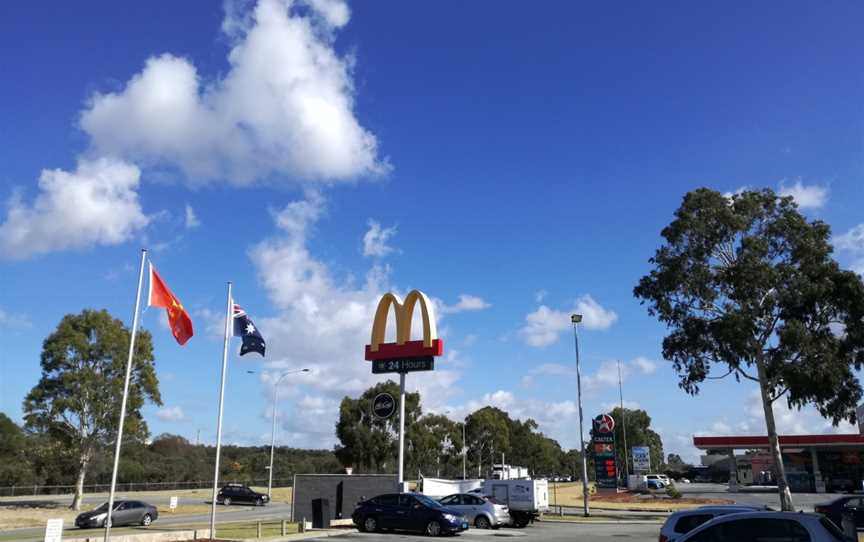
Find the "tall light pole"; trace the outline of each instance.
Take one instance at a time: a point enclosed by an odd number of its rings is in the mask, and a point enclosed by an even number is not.
[[[581,393],[581,371],[579,351],[578,330],[578,325],[582,320],[582,314],[572,314],[571,321],[573,325],[575,347],[577,378],[577,393],[579,416],[579,422],[580,452],[582,459],[583,506],[583,512],[585,517],[589,517],[589,496],[586,453],[583,432],[583,413]]]
[[[305,368],[297,370],[288,371],[281,374],[274,383],[273,396],[272,426],[271,439],[271,447],[269,471],[268,484],[268,499],[272,498],[273,467],[274,463],[275,438],[276,428],[277,406],[277,400],[278,386],[282,379],[289,375],[305,372],[309,372],[309,369]]]

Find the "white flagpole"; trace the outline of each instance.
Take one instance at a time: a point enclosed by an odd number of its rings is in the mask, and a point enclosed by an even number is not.
[[[139,316],[140,298],[143,281],[144,269],[147,253],[146,249],[142,249],[140,267],[136,295],[128,357],[126,366],[125,377],[118,428],[115,447],[114,461],[105,527],[104,540],[108,542],[110,538],[110,532],[115,493],[122,439],[129,385]]]
[[[224,343],[223,347],[222,366],[218,411],[215,465],[211,507],[210,528],[210,532],[209,539],[215,540],[215,528],[216,504],[218,489],[218,482],[220,466],[221,436],[223,412],[224,394],[227,365],[229,341],[231,334],[231,325],[233,317],[232,310],[232,283],[228,281]]]

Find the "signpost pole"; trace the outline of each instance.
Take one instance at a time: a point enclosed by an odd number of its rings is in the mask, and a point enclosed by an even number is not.
[[[400,389],[399,412],[399,437],[398,460],[398,475],[399,491],[401,494],[404,490],[404,439],[405,417],[405,386],[406,372],[400,372]]]

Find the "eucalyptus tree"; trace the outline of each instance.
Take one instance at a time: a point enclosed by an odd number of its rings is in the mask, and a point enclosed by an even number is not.
[[[130,332],[121,321],[114,318],[105,310],[85,310],[76,315],[66,315],[55,330],[44,342],[41,357],[41,378],[25,398],[23,406],[25,423],[29,429],[46,435],[60,444],[63,452],[73,455],[77,468],[75,493],[71,507],[76,510],[80,508],[86,474],[95,454],[116,438],[130,337]],[[162,405],[155,368],[151,334],[141,329],[137,336],[130,383],[124,432],[125,438],[143,440],[149,432],[140,411],[146,400]]]
[[[755,382],[759,388],[771,453],[774,459],[782,510],[794,509],[781,456],[773,407],[782,398],[795,409],[810,404],[836,425],[843,420],[855,421],[855,408],[863,393],[853,371],[864,366],[864,286],[858,274],[840,268],[832,256],[829,226],[818,220],[808,221],[798,210],[793,198],[777,196],[772,190],[746,191],[729,197],[704,187],[686,194],[672,222],[661,232],[665,242],[650,260],[653,268],[636,286],[633,294],[669,329],[662,346],[664,358],[672,362],[680,378],[679,385],[686,393],[697,395],[704,380],[729,376]]]

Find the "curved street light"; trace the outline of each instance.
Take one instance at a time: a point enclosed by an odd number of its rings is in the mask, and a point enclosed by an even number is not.
[[[293,374],[310,372],[308,368],[301,369],[283,372],[276,380],[274,384],[273,395],[272,429],[271,434],[271,447],[269,471],[268,484],[268,499],[272,499],[273,463],[274,465],[275,436],[276,428],[277,406],[277,400],[278,386],[282,379]]]

